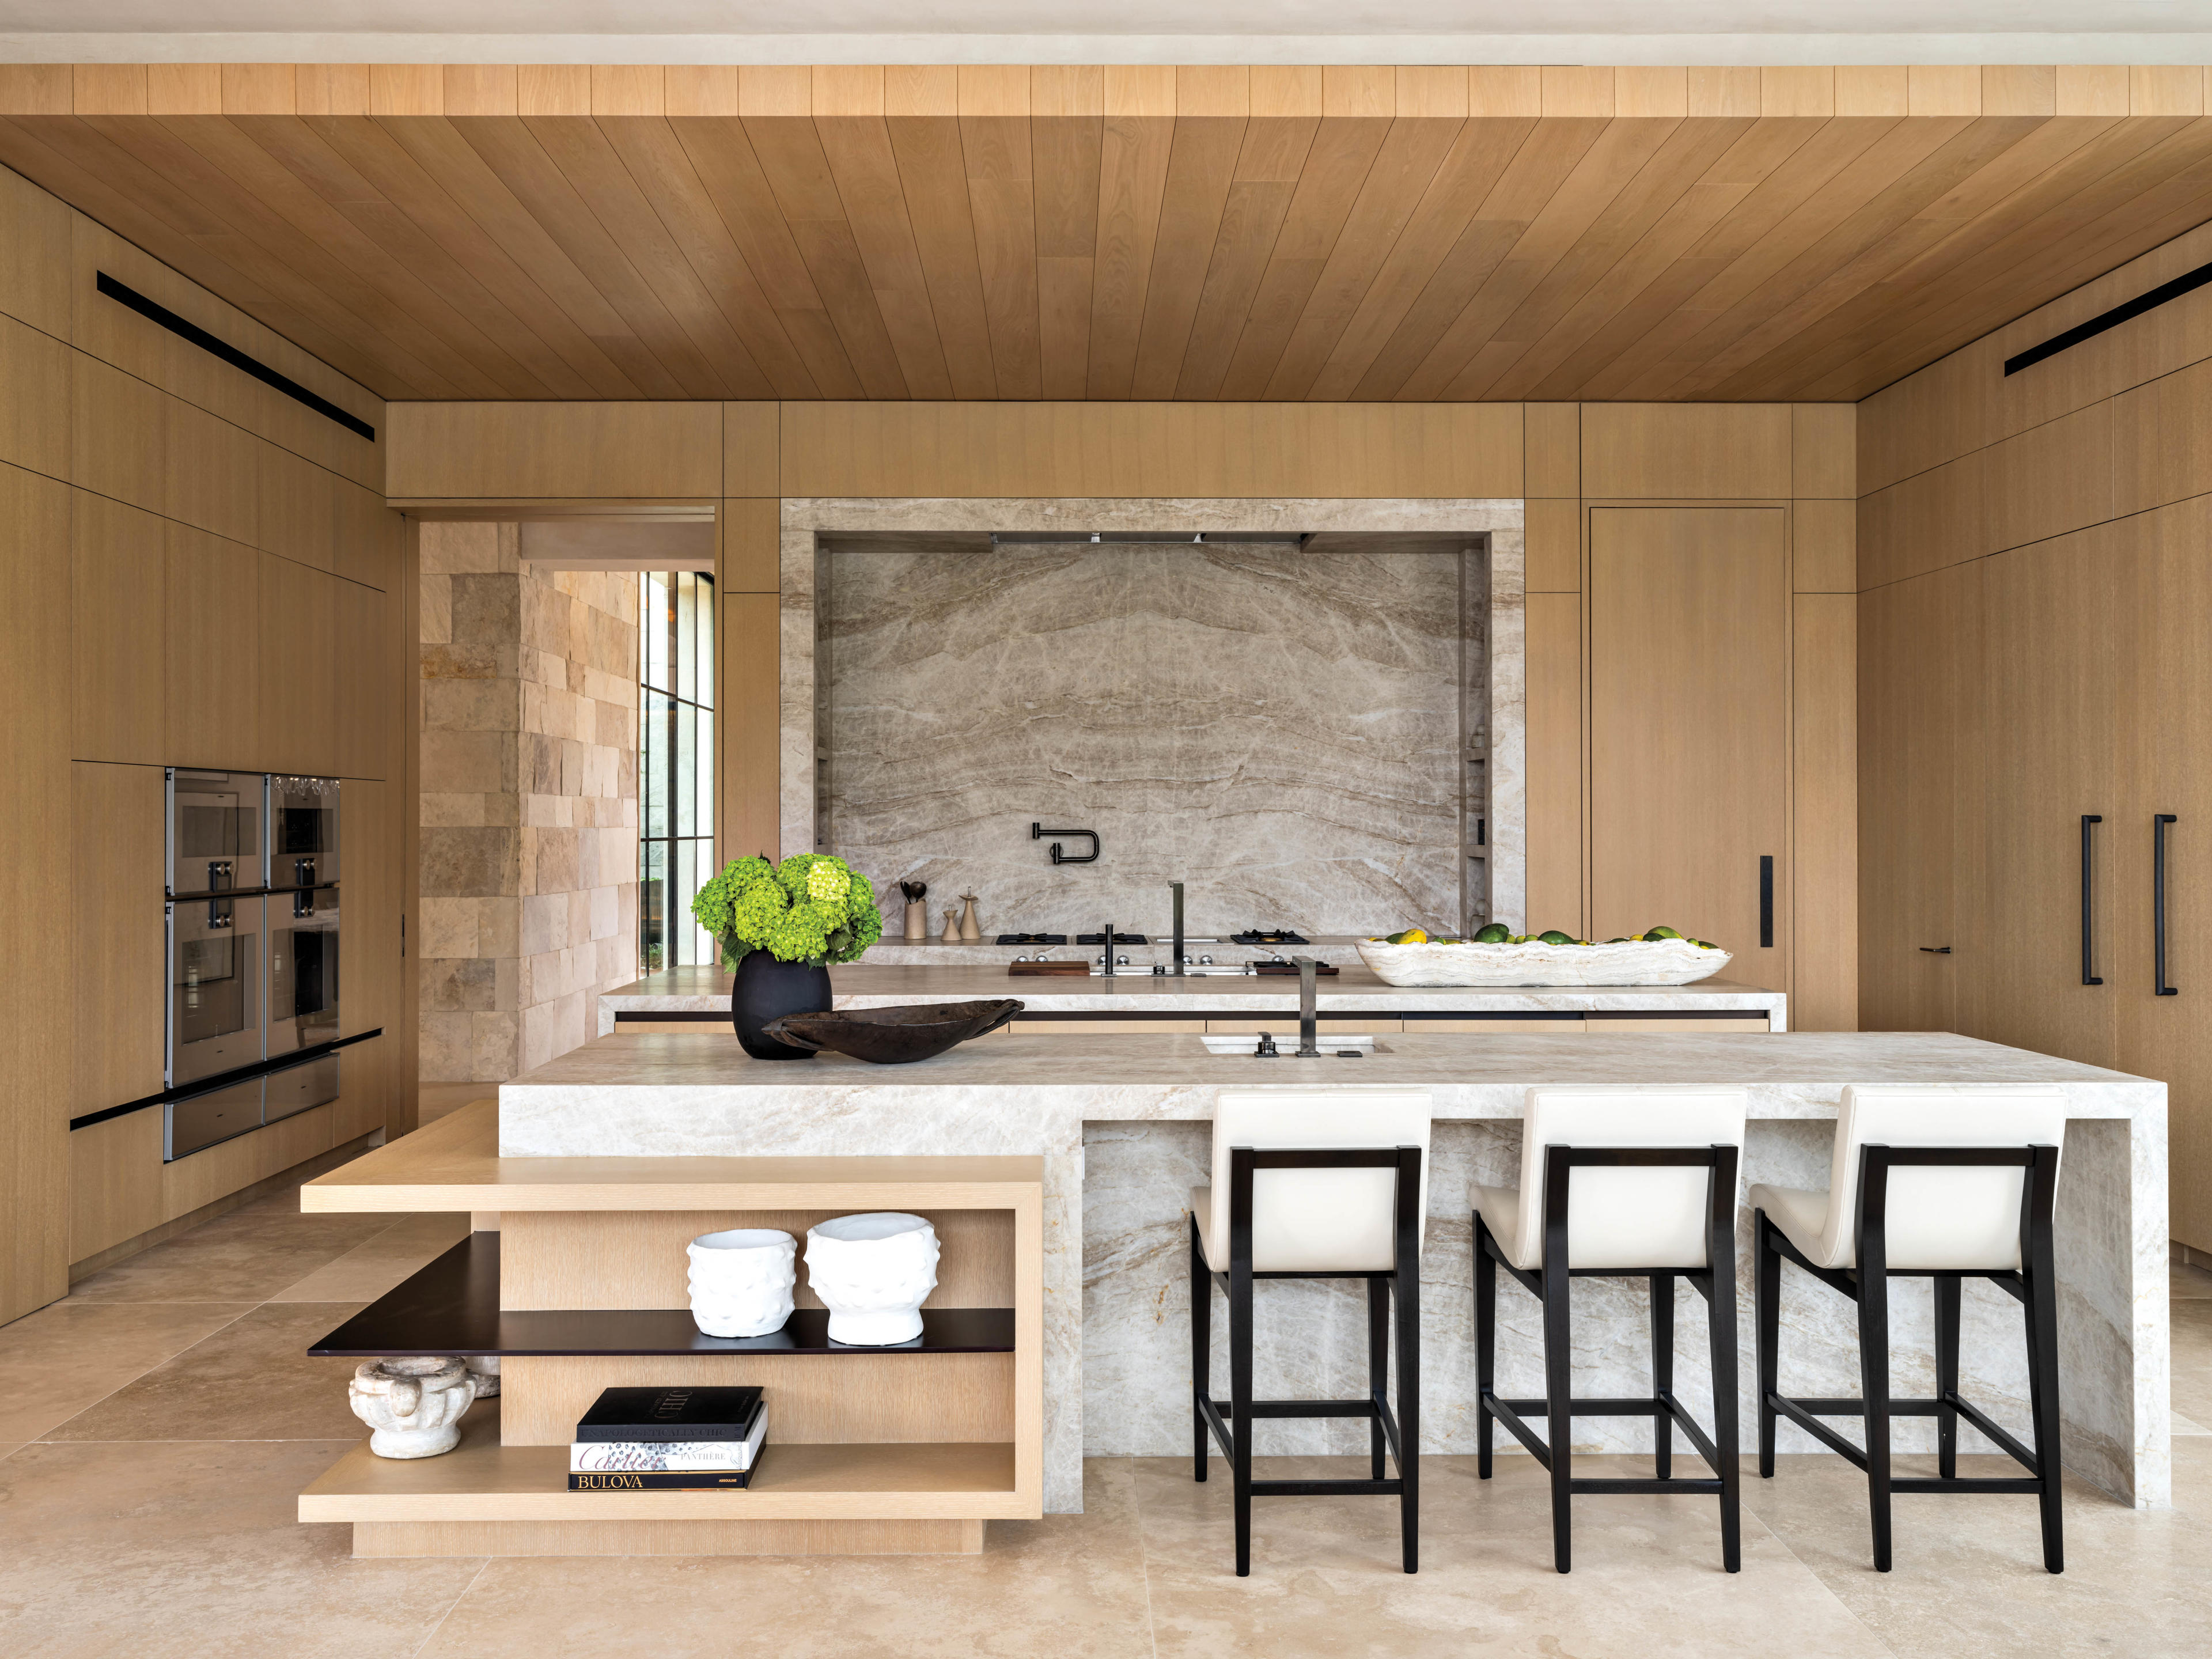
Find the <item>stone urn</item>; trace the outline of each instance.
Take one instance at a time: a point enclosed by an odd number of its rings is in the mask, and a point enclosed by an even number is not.
[[[827,1334],[831,1341],[854,1346],[892,1346],[919,1338],[923,1328],[920,1306],[936,1285],[939,1245],[933,1225],[922,1217],[900,1212],[871,1212],[834,1218],[811,1228],[807,1235],[806,1262],[811,1288],[830,1310]]]
[[[757,1337],[781,1330],[793,1315],[797,1241],[787,1232],[765,1229],[737,1229],[703,1234],[688,1244],[690,1305],[697,1328],[705,1335],[724,1338]]]
[[[499,1396],[500,1391],[500,1355],[465,1356],[465,1364],[471,1377],[476,1384],[476,1398],[480,1400]]]
[[[459,1443],[459,1420],[476,1398],[477,1386],[462,1359],[457,1358],[410,1357],[366,1361],[357,1368],[349,1389],[353,1412],[372,1428],[369,1449],[377,1455],[395,1459],[412,1459],[437,1455],[451,1450]]]

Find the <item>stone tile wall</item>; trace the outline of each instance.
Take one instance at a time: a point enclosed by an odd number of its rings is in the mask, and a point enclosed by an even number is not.
[[[635,976],[638,899],[636,778],[638,579],[627,574],[536,571],[519,559],[516,525],[427,524],[422,528],[421,1077],[425,1083],[501,1082],[584,1042],[596,1029],[598,994]]]

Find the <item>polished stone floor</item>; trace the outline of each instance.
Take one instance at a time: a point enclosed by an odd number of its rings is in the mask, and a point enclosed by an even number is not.
[[[1380,1499],[1276,1499],[1261,1505],[1254,1576],[1231,1576],[1226,1482],[1194,1486],[1179,1461],[1093,1460],[1085,1516],[993,1526],[981,1558],[350,1560],[348,1528],[294,1522],[294,1494],[358,1437],[343,1395],[349,1362],[307,1360],[305,1346],[459,1237],[463,1218],[302,1217],[289,1192],[215,1221],[84,1282],[69,1299],[0,1329],[0,1655],[29,1656],[2198,1656],[2212,1651],[2212,1273],[2178,1269],[2174,1279],[2175,1509],[2137,1514],[2077,1486],[2069,1495],[2069,1572],[2041,1572],[2032,1498],[1900,1498],[1895,1572],[1869,1569],[1862,1486],[1838,1459],[1788,1458],[1774,1481],[1747,1483],[1744,1572],[1722,1575],[1711,1503],[1673,1498],[1584,1499],[1577,1507],[1575,1573],[1550,1571],[1546,1495],[1530,1460],[1508,1457],[1487,1488],[1462,1458],[1426,1462],[1423,1571],[1398,1573],[1393,1504]]]

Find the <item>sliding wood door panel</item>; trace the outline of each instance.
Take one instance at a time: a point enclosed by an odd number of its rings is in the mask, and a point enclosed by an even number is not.
[[[1590,514],[1589,646],[1592,938],[1606,939],[1664,923],[1734,952],[1729,977],[1777,988],[1788,988],[1790,868],[1788,836],[1790,591],[1786,513],[1779,507],[1595,508]],[[1770,859],[1769,927],[1763,934],[1761,859]]]

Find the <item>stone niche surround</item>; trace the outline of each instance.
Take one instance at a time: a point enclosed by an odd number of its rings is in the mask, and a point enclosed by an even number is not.
[[[818,748],[828,738],[826,690],[817,672],[826,541],[842,534],[905,532],[1074,532],[1324,533],[1391,533],[1466,537],[1487,547],[1488,624],[1484,659],[1487,678],[1489,915],[1517,928],[1525,925],[1525,672],[1523,503],[1518,499],[900,498],[788,498],[782,501],[781,555],[781,853],[841,849],[817,846],[823,806]]]
[[[420,1078],[424,1085],[495,1085],[582,1044],[596,1033],[598,994],[635,977],[638,917],[637,674],[640,583],[635,573],[539,570],[520,558],[520,526],[514,523],[432,522],[421,526]]]

